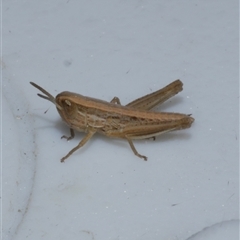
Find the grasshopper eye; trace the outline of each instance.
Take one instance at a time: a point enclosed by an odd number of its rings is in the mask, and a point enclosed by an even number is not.
[[[65,115],[69,116],[73,116],[77,111],[76,110],[77,107],[75,103],[67,99],[63,99],[62,103],[63,107],[63,111]]]
[[[69,100],[65,100],[66,105],[70,107],[71,106],[71,102]]]

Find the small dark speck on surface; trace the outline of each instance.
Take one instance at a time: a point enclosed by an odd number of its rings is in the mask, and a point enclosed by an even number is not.
[[[69,67],[72,63],[72,61],[70,60],[64,60],[64,62],[63,62],[66,67]]]

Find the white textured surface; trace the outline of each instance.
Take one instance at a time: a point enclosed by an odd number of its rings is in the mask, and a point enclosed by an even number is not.
[[[3,223],[2,236],[4,240],[40,239],[103,240],[207,240],[226,239],[237,240],[239,235],[239,177],[238,148],[239,142],[238,95],[238,1],[110,1],[28,1],[9,1],[2,2],[3,24],[2,89],[3,143],[2,209]],[[82,149],[75,153],[63,165],[59,160],[80,141],[83,135],[79,134],[69,142],[59,139],[64,134],[68,134],[69,130],[61,121],[54,106],[36,95],[39,91],[30,85],[30,81],[35,82],[54,95],[66,90],[110,101],[114,96],[118,96],[124,105],[136,98],[161,88],[177,78],[184,82],[184,90],[158,110],[191,113],[196,120],[191,129],[163,135],[155,140],[136,141],[135,145],[139,152],[148,156],[147,163],[135,157],[125,141],[113,140],[97,135]]]

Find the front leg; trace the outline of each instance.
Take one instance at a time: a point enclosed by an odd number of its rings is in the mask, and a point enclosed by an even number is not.
[[[74,138],[75,134],[73,129],[71,127],[70,129],[70,136],[68,137],[64,135],[60,138],[63,139],[61,138],[66,138],[67,140],[68,141]]]
[[[96,130],[92,130],[92,128],[79,143],[79,144],[70,151],[66,156],[61,159],[61,162],[63,162],[74,152],[80,148],[87,143],[88,139],[89,141],[90,139],[96,132]]]

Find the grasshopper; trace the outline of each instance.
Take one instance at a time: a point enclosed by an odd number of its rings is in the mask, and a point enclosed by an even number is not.
[[[147,161],[147,157],[138,153],[132,141],[134,139],[139,139],[154,138],[160,134],[176,130],[185,129],[190,127],[194,120],[190,115],[175,113],[159,112],[151,111],[151,109],[175,95],[182,90],[183,83],[179,80],[176,80],[165,87],[157,91],[137,99],[129,103],[125,106],[121,105],[119,98],[115,97],[109,102],[89,97],[83,96],[79,94],[65,91],[57,95],[55,98],[43,88],[32,82],[29,83],[46,95],[36,94],[40,97],[50,101],[55,105],[62,119],[70,128],[70,136],[61,136],[68,140],[73,139],[75,135],[74,130],[87,132],[86,134],[76,147],[75,147],[64,157],[60,160],[63,162],[73,153],[87,143],[94,134],[97,133],[103,134],[109,137],[126,139],[135,155]]]

